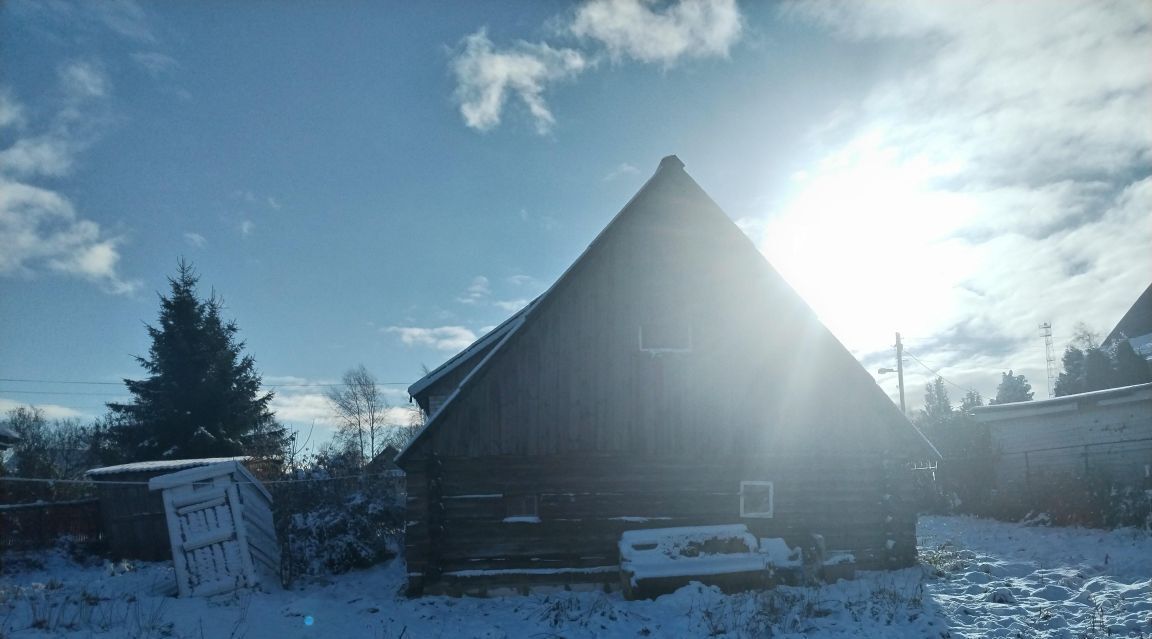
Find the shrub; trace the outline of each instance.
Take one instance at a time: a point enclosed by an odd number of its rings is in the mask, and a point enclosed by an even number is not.
[[[270,483],[269,488],[274,497],[274,516],[282,553],[282,581],[288,586],[296,577],[343,573],[353,569],[366,568],[396,556],[402,544],[405,491],[403,477],[383,474],[349,475],[338,476],[333,473],[350,470],[324,459],[314,460],[310,467],[295,471],[292,482]]]

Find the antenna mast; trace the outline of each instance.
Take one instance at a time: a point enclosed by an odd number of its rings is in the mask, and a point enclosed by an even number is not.
[[[1055,360],[1053,352],[1053,346],[1052,327],[1051,322],[1045,322],[1039,325],[1040,333],[1044,340],[1045,346],[1048,398],[1054,397],[1054,384],[1056,376]]]

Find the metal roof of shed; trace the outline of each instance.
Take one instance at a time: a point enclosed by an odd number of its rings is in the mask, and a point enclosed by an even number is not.
[[[86,476],[96,476],[127,473],[164,471],[165,472],[174,472],[180,470],[225,462],[240,462],[250,460],[248,456],[208,458],[173,460],[160,460],[131,463],[92,469],[85,472]]]

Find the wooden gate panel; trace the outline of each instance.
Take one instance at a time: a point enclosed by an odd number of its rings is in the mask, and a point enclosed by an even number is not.
[[[279,570],[279,549],[276,543],[268,492],[241,466],[233,461],[189,470],[155,478],[149,483],[153,490],[162,490],[180,596],[209,596],[260,583],[259,572],[277,574]]]

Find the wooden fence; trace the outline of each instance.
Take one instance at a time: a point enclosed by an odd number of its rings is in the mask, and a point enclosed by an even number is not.
[[[80,499],[82,500],[9,505],[0,505],[0,551],[17,550],[27,550],[52,546],[61,536],[67,536],[78,542],[95,542],[101,539],[99,503],[97,499]]]

